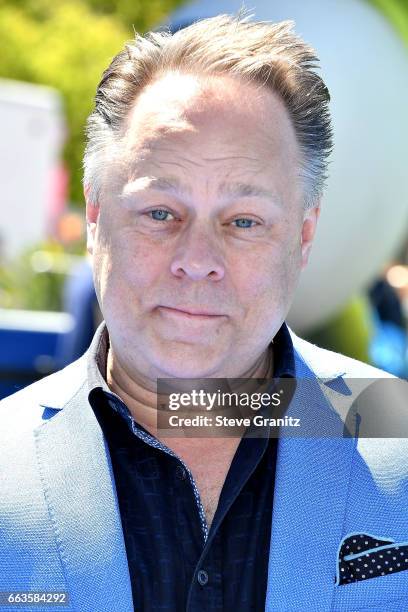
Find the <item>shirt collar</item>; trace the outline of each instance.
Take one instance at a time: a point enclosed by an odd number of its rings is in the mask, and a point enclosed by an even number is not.
[[[98,328],[89,349],[88,354],[87,365],[89,392],[90,392],[97,388],[102,388],[103,391],[111,393],[110,389],[106,381],[106,369],[107,357],[109,346],[109,336],[105,321]]]
[[[291,336],[285,321],[283,323],[270,344],[273,348],[273,355],[274,361],[273,378],[281,378],[288,377],[295,378],[296,376],[295,357],[293,344]]]

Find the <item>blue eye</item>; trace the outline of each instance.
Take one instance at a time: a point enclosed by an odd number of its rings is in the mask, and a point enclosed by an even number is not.
[[[233,223],[245,222],[242,224],[236,225],[236,227],[243,228],[249,228],[249,229],[253,227],[252,225],[245,225],[245,223],[255,224],[256,222],[253,220],[251,219],[241,218],[233,221]]]
[[[148,212],[152,215],[152,219],[156,221],[163,221],[167,220],[167,215],[171,215],[171,213],[170,212],[163,209],[156,209]],[[158,213],[158,216],[155,216],[156,213]]]

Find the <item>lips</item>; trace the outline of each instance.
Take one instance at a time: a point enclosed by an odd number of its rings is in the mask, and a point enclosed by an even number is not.
[[[159,306],[159,309],[166,313],[175,315],[184,316],[188,318],[197,319],[208,319],[226,316],[206,309],[198,309],[187,307],[177,307]]]

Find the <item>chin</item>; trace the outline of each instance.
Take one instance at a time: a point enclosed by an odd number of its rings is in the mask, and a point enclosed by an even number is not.
[[[156,362],[159,370],[163,372],[162,377],[181,378],[210,378],[216,369],[218,364],[212,359],[206,359],[204,355],[200,354],[200,349],[196,346],[193,350],[173,351],[169,359],[169,351],[163,354]]]
[[[211,378],[214,368],[209,367],[202,364],[193,364],[189,363],[188,366],[176,364],[173,365],[168,363],[161,369],[163,373],[162,377],[186,379],[207,378]]]

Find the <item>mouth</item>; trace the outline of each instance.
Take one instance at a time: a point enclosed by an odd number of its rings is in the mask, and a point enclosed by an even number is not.
[[[182,318],[186,320],[200,320],[204,321],[208,320],[210,321],[219,319],[227,315],[225,315],[211,312],[205,309],[182,309],[163,306],[158,306],[159,311],[166,315],[172,316],[173,317]]]

